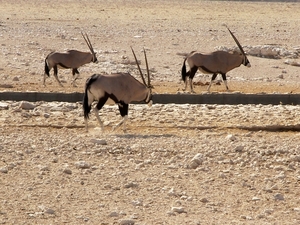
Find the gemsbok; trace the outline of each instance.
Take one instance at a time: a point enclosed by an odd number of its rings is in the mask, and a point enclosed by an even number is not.
[[[94,112],[103,132],[103,123],[99,116],[99,111],[110,97],[118,106],[121,115],[123,119],[112,129],[115,129],[123,124],[123,129],[125,132],[125,123],[128,117],[128,107],[129,103],[134,102],[140,102],[145,101],[150,107],[152,103],[152,86],[150,83],[150,75],[146,53],[144,48],[144,53],[147,72],[148,81],[147,85],[144,77],[135,54],[133,49],[131,48],[133,54],[142,79],[143,83],[140,82],[128,73],[97,74],[92,75],[86,82],[84,95],[83,100],[83,110],[84,114],[85,124],[86,131],[88,131],[88,122],[89,114],[91,110],[93,101],[97,101],[97,105],[94,109]]]
[[[81,33],[84,39],[90,50],[90,52],[83,52],[75,50],[68,50],[68,51],[64,53],[58,52],[51,52],[45,59],[45,70],[43,83],[45,86],[46,74],[49,78],[50,76],[50,71],[53,67],[54,72],[54,76],[61,87],[63,86],[59,79],[57,74],[58,72],[58,68],[67,69],[71,68],[72,70],[73,78],[74,78],[72,82],[73,86],[75,86],[75,82],[78,78],[79,77],[79,73],[78,68],[83,65],[91,62],[96,63],[98,62],[97,58],[89,38],[87,34],[84,35],[81,31]]]
[[[231,53],[224,51],[216,51],[211,53],[205,54],[196,51],[192,51],[184,60],[182,68],[182,79],[185,83],[185,87],[183,90],[185,91],[187,87],[187,77],[189,77],[189,81],[190,87],[191,92],[194,93],[192,80],[198,69],[202,72],[208,74],[213,74],[212,78],[207,90],[210,91],[210,86],[211,88],[212,83],[218,74],[221,74],[225,85],[228,92],[229,89],[227,83],[226,77],[226,73],[233,69],[238,67],[242,64],[248,67],[252,67],[242,47],[235,36],[233,34],[227,26],[228,30],[238,46],[241,52],[242,53],[236,53],[238,52]],[[187,61],[190,69],[187,73],[186,68],[185,62]]]

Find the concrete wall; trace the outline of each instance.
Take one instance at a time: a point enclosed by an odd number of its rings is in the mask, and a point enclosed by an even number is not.
[[[174,103],[177,104],[228,104],[232,105],[239,104],[271,104],[275,105],[280,104],[285,104],[296,105],[300,104],[300,94],[251,94],[222,93],[218,94],[159,94],[153,95],[153,103],[166,104]],[[29,101],[31,102],[44,101],[51,102],[49,101],[70,102],[78,102],[82,101],[83,97],[83,93],[50,93],[28,92],[0,92],[0,101],[2,100],[6,101],[10,100],[15,101]]]

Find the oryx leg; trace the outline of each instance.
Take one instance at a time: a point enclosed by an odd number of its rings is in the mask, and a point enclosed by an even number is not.
[[[122,101],[123,102],[119,102],[118,105],[120,113],[123,119],[112,129],[114,130],[123,124],[123,130],[125,133],[125,123],[128,118],[128,106],[129,108],[128,104],[127,104]]]
[[[193,89],[193,79],[198,69],[195,65],[194,68],[193,66],[189,72],[189,77],[190,89],[191,93],[195,93],[195,91]]]
[[[104,127],[103,128],[103,123],[100,118],[99,113],[99,111],[104,105],[108,99],[108,97],[109,96],[105,95],[99,99],[97,104],[95,108],[94,107],[94,112],[98,121],[102,131],[103,131]]]
[[[71,84],[75,87],[76,87],[76,83],[74,82],[78,79],[79,75],[79,72],[77,68],[73,68],[72,70],[73,80]]]
[[[208,87],[207,91],[210,92],[210,88],[212,84],[212,83],[215,79],[217,77],[217,73],[214,73],[212,77],[211,81]]]
[[[54,70],[54,76],[57,81],[62,88],[63,86],[59,80],[58,77],[58,69],[56,64],[53,68]]]
[[[187,82],[190,71],[188,71],[185,77],[184,84],[185,85],[183,91],[186,91],[187,85],[188,80]]]
[[[222,78],[226,87],[226,90],[229,91],[228,84],[227,86],[226,74],[222,74]]]

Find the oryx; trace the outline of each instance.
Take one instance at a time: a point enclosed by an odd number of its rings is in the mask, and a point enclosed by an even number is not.
[[[88,131],[88,120],[91,106],[94,101],[97,101],[97,105],[94,109],[95,114],[103,132],[103,124],[99,116],[99,111],[103,106],[109,98],[113,100],[118,105],[120,113],[123,119],[114,127],[114,129],[118,127],[123,124],[124,131],[125,129],[125,122],[128,117],[128,104],[134,101],[139,102],[143,101],[151,105],[152,103],[152,87],[150,83],[150,76],[147,58],[146,53],[144,48],[144,53],[147,71],[148,83],[146,84],[144,77],[135,54],[133,49],[131,48],[133,54],[141,76],[143,83],[140,82],[128,73],[97,74],[92,75],[91,77],[87,79],[85,87],[85,91],[83,101],[83,108],[85,123],[86,131]]]
[[[251,67],[251,65],[242,47],[236,38],[227,26],[228,30],[238,46],[241,52],[242,53],[231,53],[224,51],[216,51],[211,53],[205,54],[196,51],[192,51],[184,60],[182,68],[182,79],[185,83],[185,87],[184,90],[186,90],[187,84],[187,77],[189,77],[190,89],[193,93],[193,87],[192,80],[194,76],[198,69],[204,73],[209,74],[213,74],[211,81],[208,87],[209,92],[212,82],[216,78],[217,74],[221,74],[225,84],[227,91],[229,90],[226,79],[226,73],[231,70],[243,64],[244,66]],[[188,62],[190,70],[186,73],[186,67],[185,62]]]
[[[67,69],[70,68],[72,69],[72,73],[74,78],[72,82],[72,83],[75,87],[75,82],[79,75],[79,73],[78,68],[83,65],[91,62],[96,63],[98,62],[97,58],[91,43],[87,34],[84,35],[81,31],[81,33],[84,39],[90,50],[90,52],[83,52],[75,50],[70,50],[64,53],[56,52],[52,52],[46,57],[45,62],[45,70],[43,83],[45,86],[46,74],[49,78],[50,74],[49,73],[52,68],[54,69],[54,75],[56,79],[60,86],[63,86],[59,80],[57,75],[58,69],[59,68]],[[76,76],[74,75],[77,74]]]

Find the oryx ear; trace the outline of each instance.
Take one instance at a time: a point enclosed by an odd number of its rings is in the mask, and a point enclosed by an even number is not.
[[[143,82],[145,86],[147,86],[143,75],[140,67],[136,56],[134,51],[132,47],[131,48],[133,54],[138,68]]]

